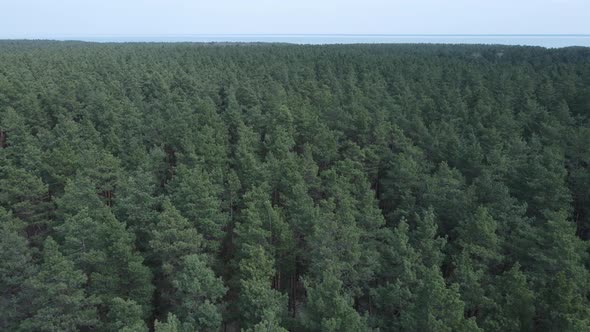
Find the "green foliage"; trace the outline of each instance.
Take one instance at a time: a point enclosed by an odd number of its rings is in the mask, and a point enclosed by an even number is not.
[[[42,229],[49,218],[51,211],[51,205],[48,200],[49,196],[47,187],[39,177],[26,170],[9,165],[4,166],[0,163],[0,187],[3,189],[0,192],[0,206],[11,210],[14,216],[28,223],[33,228]]]
[[[270,317],[280,320],[285,315],[287,298],[279,292],[271,288],[271,279],[274,275],[273,262],[265,253],[263,248],[259,246],[257,247],[251,247],[248,251],[248,256],[242,259],[239,264],[240,277],[239,284],[240,295],[237,304],[241,316],[242,328],[246,329],[251,328]]]
[[[488,294],[490,292],[489,285],[493,283],[492,273],[500,263],[501,257],[499,250],[500,248],[496,232],[497,224],[485,208],[480,207],[476,211],[472,219],[465,220],[460,227],[458,231],[459,238],[456,242],[460,248],[454,259],[455,272],[452,279],[459,284],[462,297],[466,305],[466,313],[469,317],[474,316],[477,318],[486,312],[493,303]]]
[[[205,246],[210,252],[215,253],[220,247],[220,242],[223,236],[223,229],[227,221],[226,215],[222,212],[220,201],[221,190],[210,179],[209,174],[202,169],[197,167],[191,169],[182,165],[176,171],[174,178],[169,185],[169,191],[172,203],[177,207],[184,217],[186,217],[205,239]]]
[[[30,295],[25,284],[36,272],[37,268],[33,263],[32,251],[27,240],[24,236],[22,229],[23,224],[13,217],[11,213],[0,207],[0,313],[0,329],[5,330],[16,330],[19,322],[26,317],[28,312]]]
[[[421,263],[428,267],[439,267],[442,265],[444,258],[443,250],[446,244],[446,240],[444,238],[438,237],[438,227],[434,213],[434,209],[430,208],[422,213],[422,217],[416,213],[415,218],[416,227],[411,240],[413,247],[420,253],[421,259]]]
[[[151,272],[143,263],[143,258],[133,250],[133,239],[120,222],[116,220],[110,211],[103,208],[94,211],[92,217],[89,209],[84,208],[77,214],[67,219],[64,224],[58,227],[56,234],[62,239],[64,255],[73,261],[77,267],[87,274],[89,281],[87,287],[89,294],[93,295],[100,299],[103,305],[108,306],[110,301],[114,296],[132,300],[142,306],[145,314],[149,311],[153,288],[150,282]]]
[[[567,278],[565,272],[560,272],[551,278],[541,295],[542,301],[539,306],[539,310],[542,315],[538,325],[540,329],[551,331],[561,330],[566,331],[586,331],[590,330],[589,311],[586,300],[580,296],[580,293],[575,291],[575,285],[573,281]]]
[[[0,109],[0,128],[2,128],[3,141],[1,145],[4,147],[0,153],[0,159],[5,158],[13,163],[17,167],[38,176],[42,170],[42,154],[39,142],[31,133],[25,120],[25,115],[11,107],[4,109]]]
[[[118,297],[114,297],[109,305],[109,312],[107,316],[108,325],[107,329],[112,331],[131,332],[144,332],[148,330],[142,318],[143,315],[141,306],[136,303],[132,300],[125,300]]]
[[[448,166],[447,162],[442,162],[432,176],[425,181],[426,190],[423,196],[425,206],[432,206],[439,219],[439,227],[443,233],[450,233],[456,226],[459,221],[465,219],[468,212],[468,208],[472,205],[470,199],[471,199],[466,190],[465,179],[459,171]]]
[[[227,289],[225,288],[221,279],[217,277],[198,254],[184,256],[182,262],[182,270],[176,274],[173,281],[173,285],[175,289],[175,301],[177,308],[175,311],[184,323],[185,330],[212,331],[217,331],[221,324],[222,319],[219,304]]]
[[[237,250],[237,261],[239,297],[237,303],[237,309],[240,314],[242,324],[241,327],[245,329],[252,328],[261,321],[270,317],[280,320],[285,314],[287,297],[271,287],[271,281],[275,276],[276,272],[274,255],[275,249],[272,242],[275,237],[280,238],[280,233],[284,224],[277,212],[271,205],[265,195],[264,187],[258,187],[246,195],[247,207],[242,211],[241,222],[235,227]]]
[[[495,45],[298,45],[103,44],[38,41],[0,41],[0,324],[0,330],[15,331],[196,331],[239,330],[254,331],[585,331],[590,325],[590,296],[588,242],[590,238],[590,98],[590,51],[586,48],[549,49]]]
[[[180,321],[178,320],[174,314],[168,314],[167,319],[165,322],[161,322],[157,320],[155,321],[154,326],[154,330],[157,332],[179,332],[183,331],[181,325]]]
[[[136,244],[139,250],[145,250],[150,240],[150,232],[154,229],[159,214],[157,210],[160,199],[156,192],[156,183],[155,175],[148,172],[140,170],[121,180],[119,187],[117,188],[115,202],[113,206],[113,212],[118,220],[125,223],[127,227],[136,237]]]
[[[342,283],[335,276],[333,272],[328,269],[322,276],[321,281],[317,284],[307,286],[307,302],[304,319],[304,324],[309,331],[321,331],[334,332],[339,331],[354,332],[367,331],[367,327],[364,320],[355,310],[352,305],[352,298],[342,292]]]
[[[30,288],[31,295],[30,304],[31,315],[22,321],[19,328],[26,331],[75,331],[86,328],[91,328],[98,323],[93,298],[86,295],[83,286],[88,279],[81,271],[76,269],[73,263],[61,254],[57,243],[49,237],[44,243],[43,258],[37,274],[27,281],[26,287]]]
[[[285,332],[289,331],[285,329],[280,326],[277,322],[273,320],[268,320],[266,319],[257,324],[251,329],[246,330],[246,332],[265,332],[269,331],[278,332]]]
[[[557,213],[551,213],[546,216],[548,220],[543,227],[536,243],[538,246],[530,255],[536,262],[531,273],[531,280],[538,285],[543,285],[537,295],[537,310],[540,328],[550,330],[561,329],[573,331],[582,328],[586,329],[588,325],[587,297],[588,291],[588,271],[584,265],[587,260],[587,244],[575,236],[575,226],[570,222],[566,220],[565,213],[561,212]]]
[[[168,275],[174,275],[180,265],[183,256],[202,252],[202,237],[197,231],[179,212],[171,203],[169,200],[165,200],[162,205],[162,212],[159,213],[157,224],[153,226],[149,245],[150,251],[154,257],[161,263],[163,272]]]
[[[464,319],[464,304],[460,298],[459,289],[456,284],[449,287],[445,284],[439,269],[435,267],[430,268],[425,268],[420,270],[418,286],[415,292],[415,297],[408,309],[401,314],[402,330],[407,331],[478,331],[479,329],[473,319]]]
[[[58,205],[57,214],[58,218],[64,220],[77,214],[83,209],[87,209],[92,212],[97,211],[103,211],[103,205],[96,193],[94,186],[90,180],[85,177],[78,176],[73,179],[68,180],[64,189],[64,194],[57,199],[57,207]]]
[[[494,301],[493,308],[488,313],[484,313],[483,325],[482,326],[485,330],[518,331],[531,331],[533,328],[533,320],[535,313],[535,302],[534,293],[530,290],[525,276],[520,269],[520,266],[517,264],[496,278],[495,286],[490,293]]]

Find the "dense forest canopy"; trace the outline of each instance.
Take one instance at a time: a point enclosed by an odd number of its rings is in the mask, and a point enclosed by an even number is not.
[[[9,331],[422,331],[590,331],[590,49],[457,45],[347,45],[313,46],[278,44],[100,44],[74,42],[2,41],[0,51],[0,330]]]

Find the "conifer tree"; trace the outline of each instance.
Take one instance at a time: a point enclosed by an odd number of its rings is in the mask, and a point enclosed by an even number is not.
[[[183,322],[184,330],[213,331],[217,331],[221,324],[222,319],[220,307],[221,298],[224,296],[227,290],[223,285],[222,279],[216,277],[214,273],[199,255],[194,254],[184,256],[182,260],[182,269],[175,275],[172,283],[174,288],[174,303],[176,307],[175,311]]]
[[[168,314],[167,318],[165,322],[161,322],[157,320],[155,321],[154,326],[154,330],[157,332],[179,332],[183,331],[182,327],[180,322],[174,314]]]
[[[223,211],[220,203],[221,191],[210,179],[208,173],[204,170],[198,167],[192,168],[185,167],[181,165],[176,170],[175,178],[169,183],[170,198],[175,207],[177,207],[184,217],[188,219],[203,237],[205,241],[204,246],[209,253],[215,254],[219,250],[223,236],[223,230],[227,223],[227,216]]]
[[[255,188],[245,195],[246,206],[240,217],[240,221],[235,228],[237,252],[235,264],[238,271],[234,282],[238,289],[239,295],[236,305],[240,318],[240,326],[244,329],[248,329],[265,320],[273,319],[278,325],[286,313],[287,305],[287,297],[272,287],[273,281],[277,274],[275,257],[276,247],[281,247],[281,234],[284,227],[284,223],[275,209],[271,205],[268,199],[266,185]],[[273,238],[280,240],[273,244]]]
[[[303,318],[303,325],[310,331],[327,331],[331,332],[342,331],[359,332],[368,330],[365,320],[354,309],[351,297],[342,290],[342,284],[336,276],[337,274],[332,271],[327,267],[319,282],[313,284],[306,287],[308,293],[306,306]]]
[[[530,250],[530,261],[526,262],[530,275],[531,280],[538,290],[536,300],[536,320],[540,321],[539,326],[544,329],[555,329],[559,324],[563,324],[564,329],[574,329],[586,325],[588,314],[586,310],[588,303],[588,270],[583,266],[587,260],[587,244],[575,236],[575,225],[568,220],[564,211],[546,214],[547,221],[539,233],[535,234],[533,250]]]
[[[2,148],[0,151],[0,155],[6,158],[12,162],[14,166],[36,176],[40,176],[43,165],[43,154],[38,141],[31,133],[22,113],[17,111],[12,107],[8,107],[0,112],[0,126],[2,134]]]
[[[157,209],[162,198],[156,194],[156,180],[154,174],[140,170],[126,178],[122,179],[117,190],[117,195],[113,207],[113,212],[117,219],[125,224],[128,229],[133,233],[135,237],[136,247],[142,252],[146,251],[150,238],[150,233],[156,226],[158,219],[158,213]]]
[[[69,218],[55,230],[63,244],[63,254],[73,261],[77,268],[81,269],[88,277],[89,281],[87,287],[89,295],[93,295],[101,300],[102,305],[108,306],[112,298],[117,297],[133,300],[144,309],[142,314],[146,315],[149,311],[153,288],[150,282],[151,278],[151,272],[143,263],[143,258],[134,250],[132,237],[120,222],[116,220],[110,211],[102,208],[93,211],[92,217],[88,208],[83,208],[79,213]]]
[[[459,289],[456,284],[449,287],[446,284],[439,269],[435,267],[429,268],[425,267],[420,269],[419,274],[419,282],[417,287],[414,291],[414,298],[408,309],[401,313],[401,322],[402,330],[407,331],[480,331],[474,319],[466,319],[464,316],[464,304],[460,298]]]
[[[132,300],[125,300],[119,297],[114,297],[109,305],[109,311],[107,315],[107,325],[106,329],[113,331],[130,332],[147,332],[148,330],[145,323],[142,318],[143,316],[142,307]]]
[[[44,243],[43,258],[37,274],[25,283],[31,292],[30,305],[31,315],[21,322],[19,329],[25,330],[48,331],[76,331],[82,329],[95,327],[98,323],[96,309],[93,305],[95,301],[85,293],[83,286],[87,282],[87,278],[82,271],[76,269],[73,263],[61,254],[57,243],[49,237]]]
[[[26,282],[36,273],[37,268],[33,262],[33,253],[23,233],[23,223],[14,218],[11,213],[0,207],[0,313],[0,330],[16,330],[19,322],[29,313],[29,303],[31,294],[25,286]]]
[[[515,264],[511,269],[496,277],[492,291],[490,293],[493,300],[492,308],[486,312],[483,312],[482,325],[483,330],[520,331],[529,331],[533,330],[533,320],[535,316],[535,295],[531,290],[527,282],[526,277],[520,269],[520,264]]]
[[[485,208],[480,207],[476,211],[473,219],[464,221],[458,231],[459,237],[456,242],[461,247],[459,253],[457,253],[454,264],[456,269],[454,273],[453,280],[459,284],[461,290],[462,298],[465,302],[467,316],[474,316],[478,317],[491,305],[490,292],[488,285],[493,284],[493,272],[501,261],[500,248],[496,232],[497,224],[489,214]]]
[[[286,313],[287,305],[287,297],[277,291],[271,288],[271,280],[274,276],[274,261],[265,252],[262,246],[252,246],[247,249],[247,256],[242,259],[239,263],[240,278],[239,283],[239,289],[240,293],[237,302],[237,306],[240,313],[241,321],[240,328],[247,329],[251,328],[271,317],[276,319],[275,325],[279,323]]]
[[[0,186],[2,189],[0,192],[0,205],[7,209],[11,210],[13,215],[26,222],[32,234],[44,233],[46,227],[46,223],[50,219],[52,210],[47,187],[39,177],[27,171],[5,163],[0,158]]]

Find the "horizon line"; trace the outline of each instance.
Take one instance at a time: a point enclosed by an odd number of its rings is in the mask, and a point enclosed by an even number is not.
[[[507,37],[516,36],[533,37],[537,36],[548,37],[590,37],[590,33],[565,33],[561,34],[553,33],[537,33],[493,34],[488,33],[484,34],[434,34],[430,33],[420,34],[395,34],[377,33],[373,34],[369,33],[365,34],[361,33],[357,34],[350,33],[312,33],[241,33],[203,33],[201,34],[52,34],[26,35],[6,37],[0,36],[0,39],[38,38],[59,37],[169,37],[212,36],[299,36],[316,36],[320,37],[327,36],[349,36],[353,37],[358,36],[375,36],[388,37],[386,36],[402,37],[406,36],[411,37],[447,37],[451,36],[464,37],[474,36],[481,37],[489,36],[490,37]]]

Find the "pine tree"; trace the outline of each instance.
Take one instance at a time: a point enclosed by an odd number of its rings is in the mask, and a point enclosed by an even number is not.
[[[542,146],[537,137],[533,137],[530,144],[528,158],[521,162],[520,168],[517,174],[518,178],[514,179],[515,185],[514,185],[516,197],[527,202],[529,215],[539,220],[545,220],[545,214],[555,212],[562,210],[570,210],[572,197],[566,185],[566,181],[567,171],[564,166],[564,155],[562,149],[556,146]]]
[[[165,199],[162,205],[162,210],[158,217],[158,221],[151,232],[148,248],[148,253],[155,266],[156,277],[155,281],[157,288],[157,303],[158,311],[163,312],[169,312],[175,309],[178,300],[175,294],[177,291],[173,284],[175,279],[185,265],[184,258],[190,255],[198,255],[203,253],[203,241],[202,237],[186,218],[184,218],[168,199]]]
[[[42,169],[42,160],[43,156],[39,142],[31,133],[31,128],[27,124],[26,117],[22,112],[18,112],[12,107],[8,107],[0,112],[0,130],[2,133],[2,140],[0,152],[0,156],[4,157],[12,162],[14,166],[27,172],[35,176],[39,176]]]
[[[51,205],[49,199],[49,193],[47,187],[39,177],[26,170],[15,167],[4,162],[0,158],[0,186],[2,189],[0,192],[0,206],[11,210],[14,216],[26,222],[31,234],[43,234],[46,230],[46,224],[51,215]]]
[[[203,250],[203,240],[201,235],[191,224],[187,219],[182,216],[169,200],[165,199],[162,205],[162,210],[157,219],[157,223],[153,228],[150,235],[149,250],[152,256],[161,266],[163,273],[172,277],[179,269],[182,256],[193,254],[200,254]]]
[[[383,280],[384,284],[373,289],[372,293],[375,300],[376,312],[374,324],[383,329],[406,331],[477,331],[478,327],[473,319],[464,319],[464,303],[460,297],[458,284],[447,286],[440,270],[443,258],[442,249],[446,241],[437,236],[437,230],[432,210],[428,210],[421,216],[416,216],[417,228],[411,232],[404,218],[388,239],[388,249],[383,253],[385,269],[378,274]]]
[[[384,174],[380,181],[380,191],[381,199],[386,217],[392,221],[397,219],[403,216],[407,218],[411,217],[412,213],[416,212],[416,200],[422,192],[421,187],[421,183],[429,168],[421,150],[416,147],[412,147],[405,151],[395,154],[386,163]]]
[[[572,282],[577,293],[586,294],[588,287],[587,283],[588,273],[584,266],[588,256],[587,251],[587,243],[578,238],[575,234],[575,224],[569,221],[564,210],[553,213],[546,213],[546,217],[547,221],[536,232],[529,235],[530,245],[528,260],[522,262],[523,266],[530,274],[532,282],[542,284],[547,281],[546,275],[556,276],[559,272],[564,272],[568,279]]]
[[[258,186],[267,181],[267,176],[265,173],[259,158],[260,150],[260,135],[240,121],[236,129],[236,141],[233,146],[234,168],[239,178],[244,190],[250,190],[257,186]]]
[[[576,290],[574,282],[566,276],[565,272],[561,271],[557,275],[553,276],[547,284],[546,288],[541,291],[540,297],[541,301],[538,305],[538,310],[539,314],[536,320],[536,328],[541,330],[552,331],[590,331],[590,312],[587,298]]]
[[[319,219],[316,223],[314,230],[310,238],[312,260],[310,266],[309,277],[313,280],[320,280],[326,266],[330,266],[331,270],[344,284],[346,288],[358,295],[359,289],[360,274],[364,271],[356,270],[360,265],[361,257],[362,253],[360,239],[359,239],[361,231],[357,226],[354,216],[354,210],[350,198],[341,200],[337,205],[333,198],[321,204],[321,214]]]
[[[85,294],[83,287],[87,280],[85,275],[74,267],[74,264],[60,253],[56,242],[49,238],[44,243],[42,263],[37,274],[27,281],[27,286],[31,291],[30,306],[32,314],[21,323],[20,329],[24,330],[47,331],[76,331],[80,329],[95,327],[98,323],[93,299]]]
[[[23,235],[23,223],[14,218],[11,213],[0,207],[0,313],[0,330],[16,330],[19,322],[27,315],[31,296],[25,287],[26,281],[36,273],[36,267],[33,263],[33,252],[30,248],[27,240]]]
[[[44,164],[43,169],[46,173],[46,182],[51,184],[49,189],[52,193],[61,194],[68,180],[74,178],[78,172],[82,169],[83,162],[82,157],[85,153],[91,154],[98,150],[100,145],[100,139],[99,134],[92,125],[91,121],[86,121],[80,123],[71,119],[72,115],[59,115],[56,126],[49,132],[45,132],[39,140],[51,143],[43,147],[47,149],[43,159]],[[85,167],[92,167],[92,165],[87,163]]]
[[[462,222],[458,232],[459,234],[456,243],[460,248],[454,260],[454,264],[456,268],[454,272],[453,280],[459,284],[463,300],[465,301],[466,307],[466,313],[468,317],[474,316],[479,317],[488,307],[492,305],[489,296],[490,291],[487,285],[493,284],[493,272],[497,266],[501,261],[500,248],[500,244],[496,233],[497,225],[496,221],[489,215],[487,209],[481,207],[476,210],[473,219]]]
[[[199,255],[194,254],[184,256],[182,260],[182,269],[175,275],[172,283],[174,287],[174,297],[175,311],[183,322],[184,330],[213,331],[218,331],[222,321],[220,303],[227,290],[224,286],[222,280],[216,277],[214,273]]]
[[[303,324],[308,331],[319,331],[334,332],[338,331],[355,332],[368,331],[365,321],[355,310],[352,305],[352,298],[342,290],[343,283],[337,279],[336,274],[328,266],[326,270],[323,274],[320,281],[311,285],[306,285],[307,293],[307,301],[303,318]]]
[[[411,244],[419,253],[421,257],[421,263],[427,267],[441,267],[445,256],[443,250],[446,244],[446,239],[442,238],[438,236],[438,227],[433,209],[431,208],[423,212],[422,215],[416,214],[414,216],[416,226],[414,232],[411,233]]]
[[[121,172],[119,159],[115,158],[112,154],[101,149],[90,149],[81,154],[80,168],[77,172],[77,175],[87,178],[94,186],[96,192],[104,204],[110,207],[115,203],[115,190],[120,180],[120,174]]]
[[[321,276],[324,266],[329,265],[344,284],[346,289],[351,290],[351,295],[360,296],[367,292],[369,287],[365,281],[371,280],[378,268],[379,260],[379,240],[384,222],[383,218],[378,209],[371,190],[364,175],[358,171],[359,165],[352,162],[344,162],[337,165],[335,170],[326,171],[322,173],[327,198],[321,202],[320,216],[316,222],[310,240],[314,259],[311,263],[310,268],[311,277]]]
[[[194,147],[197,163],[202,164],[205,169],[213,172],[222,170],[228,162],[228,132],[225,123],[223,122],[222,115],[216,112],[214,103],[211,99],[207,98],[204,100],[199,100],[195,102],[198,111],[195,114],[197,126],[192,128],[193,137],[191,137],[192,142],[198,142]]]
[[[141,252],[146,251],[150,238],[150,233],[156,226],[158,215],[157,209],[159,206],[160,198],[156,193],[156,180],[154,175],[142,170],[139,170],[128,177],[122,179],[117,190],[117,196],[113,208],[113,212],[118,220],[125,223],[128,229],[135,235],[136,245]]]
[[[384,238],[384,246],[381,248],[382,252],[381,256],[382,258],[381,267],[377,274],[380,284],[375,287],[371,290],[371,296],[375,306],[372,316],[373,325],[385,330],[397,331],[401,330],[400,315],[408,309],[412,301],[412,292],[417,282],[417,270],[421,259],[419,254],[410,243],[410,237],[409,226],[405,219],[402,219],[397,227],[391,232],[386,232]]]
[[[567,220],[565,212],[561,211],[556,213],[546,213],[547,222],[536,236],[534,250],[530,250],[531,267],[531,280],[540,291],[537,294],[537,319],[540,328],[554,329],[561,324],[565,330],[574,330],[583,326],[589,326],[587,321],[588,313],[586,309],[588,305],[588,271],[584,265],[587,260],[587,244],[575,236],[575,224]]]
[[[103,305],[108,306],[110,300],[115,297],[132,300],[142,307],[145,316],[149,311],[153,288],[150,282],[151,278],[151,273],[147,267],[143,265],[143,258],[134,250],[133,239],[120,222],[105,208],[94,210],[91,215],[88,208],[83,208],[79,213],[69,218],[60,226],[56,230],[63,244],[64,255],[73,261],[77,268],[81,269],[90,279],[87,287],[89,294],[94,295],[100,299]]]
[[[157,320],[155,321],[154,326],[154,330],[157,332],[179,332],[183,331],[182,327],[180,322],[174,314],[168,314],[167,319],[165,322],[161,322]]]
[[[521,332],[533,330],[533,321],[535,314],[535,294],[530,289],[526,277],[522,272],[519,264],[515,264],[511,269],[496,277],[494,281],[493,289],[490,293],[493,300],[493,305],[488,311],[483,312],[482,327],[487,331],[506,331]]]
[[[227,215],[222,211],[222,207],[220,203],[221,191],[210,179],[208,173],[204,170],[198,167],[190,168],[180,165],[176,170],[175,176],[168,186],[172,203],[177,207],[181,214],[189,220],[203,237],[205,241],[204,244],[206,249],[209,253],[216,254],[220,248],[223,235],[223,230],[227,223]]]
[[[274,319],[272,319],[264,318],[264,320],[254,326],[253,328],[245,330],[247,332],[265,332],[269,331],[278,332],[287,332],[288,330],[280,326],[278,322]]]
[[[424,208],[433,207],[439,221],[439,229],[444,233],[449,233],[456,227],[458,222],[467,218],[468,216],[466,207],[471,207],[473,203],[472,198],[466,191],[465,180],[461,173],[456,169],[451,168],[446,162],[442,162],[438,167],[437,171],[424,183],[425,189],[422,205]]]
[[[92,212],[102,210],[104,206],[96,192],[94,185],[87,177],[77,176],[72,179],[68,179],[65,186],[63,195],[56,199],[57,207],[56,215],[59,221],[63,221],[67,218],[75,215],[85,208]]]
[[[145,323],[142,318],[143,316],[142,307],[132,300],[125,300],[119,297],[114,297],[109,305],[109,311],[107,315],[107,325],[106,329],[111,331],[132,332],[147,332],[148,330]]]
[[[275,274],[273,266],[274,262],[265,251],[262,246],[253,245],[248,247],[247,251],[243,254],[247,255],[239,261],[239,267],[240,278],[239,283],[239,297],[237,301],[237,307],[241,317],[240,326],[244,329],[252,328],[269,317],[274,317],[277,325],[285,314],[287,306],[287,298],[279,292],[271,288],[271,280]]]
[[[275,108],[271,108],[268,115],[265,117],[269,122],[264,130],[264,140],[263,144],[269,155],[281,159],[286,158],[290,150],[294,148],[295,142],[293,138],[294,131],[293,126],[293,118],[290,110],[285,106],[283,105]]]
[[[401,313],[402,330],[407,331],[480,331],[474,319],[464,319],[464,304],[460,298],[458,286],[454,285],[447,287],[439,269],[435,267],[427,268],[420,268],[419,275],[419,284],[417,288],[414,292],[415,296],[409,308]]]

